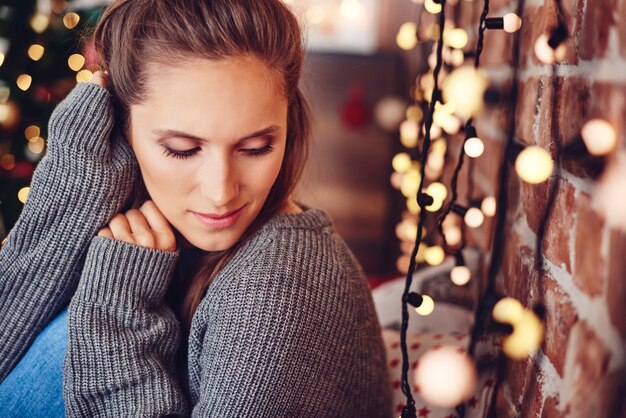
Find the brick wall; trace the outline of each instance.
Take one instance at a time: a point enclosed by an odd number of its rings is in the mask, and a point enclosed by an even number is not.
[[[498,417],[626,417],[626,368],[625,364],[626,318],[626,234],[617,230],[591,208],[597,181],[594,171],[582,160],[558,158],[556,151],[578,137],[583,123],[593,117],[601,117],[612,122],[618,134],[621,150],[626,143],[626,0],[562,0],[571,36],[567,42],[568,53],[565,62],[555,67],[540,64],[533,51],[534,42],[539,35],[554,25],[556,18],[554,0],[527,0],[520,5],[517,1],[492,0],[490,16],[501,16],[520,7],[524,25],[518,36],[498,31],[487,32],[481,66],[488,71],[493,85],[500,87],[503,94],[502,105],[490,108],[477,120],[476,128],[486,144],[486,154],[472,166],[472,196],[477,197],[498,193],[499,168],[511,117],[515,117],[515,140],[527,144],[537,144],[551,151],[560,163],[551,180],[540,185],[526,185],[513,172],[508,183],[507,217],[502,266],[497,278],[499,292],[518,298],[526,307],[544,303],[547,312],[545,341],[536,355],[526,361],[508,361],[501,386],[497,389],[495,410]],[[483,2],[462,0],[456,8],[460,23],[474,32]],[[493,223],[489,223],[473,234],[473,243],[489,251],[492,242]],[[518,103],[507,103],[514,73],[513,62],[518,62]],[[514,37],[519,36],[519,57],[513,58]],[[547,205],[552,192],[556,194],[552,208]],[[543,262],[543,270],[535,265],[538,255]]]

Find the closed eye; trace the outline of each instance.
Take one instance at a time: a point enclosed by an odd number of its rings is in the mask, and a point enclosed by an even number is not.
[[[197,153],[200,149],[199,147],[193,148],[195,149],[180,151],[171,149],[167,147],[164,147],[164,155],[165,155],[172,158],[182,159],[186,159],[191,157]]]

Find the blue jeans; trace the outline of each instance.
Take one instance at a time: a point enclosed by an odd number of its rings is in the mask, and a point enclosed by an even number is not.
[[[49,418],[64,417],[64,409],[62,388],[64,355],[67,344],[67,307],[48,324],[36,338],[27,352],[6,378],[0,385],[0,417],[5,418]]]

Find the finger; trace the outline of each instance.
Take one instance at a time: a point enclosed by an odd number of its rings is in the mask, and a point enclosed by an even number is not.
[[[114,238],[111,229],[108,227],[104,227],[100,229],[97,235],[97,236],[102,237]]]
[[[139,245],[150,248],[155,248],[155,242],[154,233],[149,225],[142,212],[136,209],[131,209],[125,214],[130,226],[131,233],[137,245]]]
[[[108,78],[106,73],[102,71],[98,70],[93,75],[90,81],[101,86],[106,88],[108,85]]]
[[[143,213],[153,232],[156,240],[156,247],[163,250],[172,251],[176,250],[176,239],[170,224],[165,217],[152,200],[148,200],[138,209]]]
[[[129,223],[125,215],[118,213],[110,220],[108,225],[112,232],[115,239],[125,241],[131,243],[135,243],[131,232]]]

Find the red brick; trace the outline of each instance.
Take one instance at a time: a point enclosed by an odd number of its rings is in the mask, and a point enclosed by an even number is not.
[[[538,417],[539,411],[541,410],[541,406],[543,399],[543,387],[541,374],[536,365],[532,363],[533,367],[531,369],[527,378],[527,384],[524,391],[521,409],[521,416],[526,417]]]
[[[559,409],[559,402],[557,398],[551,396],[547,398],[546,397],[543,407],[541,418],[563,418],[563,413]]]
[[[520,50],[524,51],[520,57],[520,66],[523,68],[529,65],[540,63],[534,53],[534,46],[536,39],[550,28],[554,26],[556,20],[552,1],[543,6],[537,7],[534,6],[526,7],[523,16],[523,25],[521,29],[521,41]]]
[[[608,273],[608,287],[607,296],[608,308],[611,320],[613,324],[620,332],[623,338],[626,339],[626,322],[624,319],[625,313],[626,289],[626,264],[623,257],[626,253],[626,234],[615,231],[610,234],[610,253],[608,263],[609,272]]]
[[[610,354],[602,342],[586,322],[580,320],[571,329],[568,350],[566,355],[565,372],[563,378],[563,386],[568,393],[567,399],[562,399],[565,404],[565,408],[572,412],[571,417],[609,416],[602,414],[597,415],[597,409],[599,401],[598,386],[607,373],[610,358]]]
[[[535,144],[533,125],[537,115],[537,108],[539,88],[539,78],[533,77],[524,82],[520,82],[518,86],[518,102],[516,118],[517,122],[516,127],[516,136],[526,144],[531,145]]]
[[[500,418],[519,418],[519,412],[516,407],[509,402],[505,397],[504,392],[501,387],[494,395],[495,408],[496,416]]]
[[[484,68],[495,68],[503,66],[512,66],[512,48],[515,35],[502,31],[486,31],[484,38],[484,47],[480,61],[480,66]]]
[[[515,232],[510,232],[506,234],[506,239],[503,264],[502,268],[503,272],[503,282],[506,295],[517,298],[524,306],[529,306],[531,302],[531,295],[536,293],[538,278],[538,273],[534,266],[535,258],[532,250],[523,244]]]
[[[576,267],[573,273],[573,279],[577,286],[591,297],[597,296],[603,293],[607,275],[606,262],[601,253],[604,222],[600,215],[591,208],[591,197],[585,193],[581,193],[577,198],[576,207],[577,218],[575,256],[576,260],[575,265]]]
[[[580,138],[580,132],[584,123],[589,104],[590,92],[590,87],[586,79],[579,77],[568,77],[566,78],[559,78],[560,82],[560,88],[558,96],[559,100],[559,126],[561,141],[561,145],[565,146],[576,139]]]
[[[564,180],[559,180],[556,199],[547,222],[542,242],[544,256],[558,266],[563,266],[568,272],[572,272],[569,247],[569,237],[574,225],[573,212],[575,205],[573,185]],[[529,226],[535,233],[539,233],[540,224],[546,212],[549,195],[552,191],[553,180],[537,185],[522,184],[523,205]]]
[[[523,400],[529,386],[529,382],[536,373],[531,359],[520,361],[514,361],[508,360],[505,373],[505,378],[509,388],[510,399],[514,404],[517,409],[521,410]]]
[[[626,57],[626,25],[623,24],[626,22],[626,2],[621,1],[619,7],[619,20],[622,24],[617,25],[617,28],[619,36],[619,44],[620,52],[623,57]]]
[[[546,309],[545,332],[545,336],[542,348],[545,354],[550,360],[559,374],[563,376],[565,359],[564,354],[567,349],[567,344],[570,330],[577,321],[578,317],[576,310],[569,298],[563,291],[555,280],[550,277],[545,277],[543,282],[544,284],[544,293],[545,297],[544,301]]]
[[[607,50],[609,33],[615,22],[613,15],[616,8],[616,0],[605,0],[600,2],[596,1],[586,1],[586,8],[580,39],[579,58],[586,60],[590,60],[594,58],[605,57]]]

